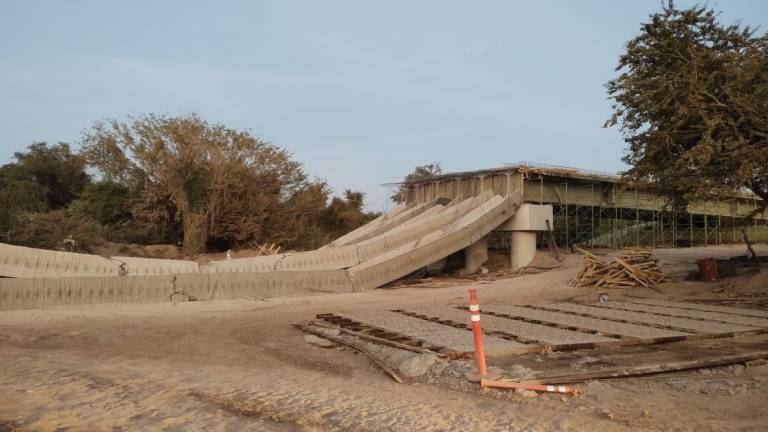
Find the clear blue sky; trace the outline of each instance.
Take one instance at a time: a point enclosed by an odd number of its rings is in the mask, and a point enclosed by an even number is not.
[[[508,162],[529,161],[608,171],[623,169],[620,159],[624,145],[617,130],[600,128],[610,112],[603,85],[611,77],[624,43],[638,32],[640,23],[660,7],[660,1],[500,1],[496,2],[412,1],[363,2],[359,1],[16,1],[0,0],[0,164],[35,141],[78,143],[81,131],[98,119],[150,113],[177,114],[195,112],[210,121],[248,130],[294,153],[311,174],[327,179],[338,193],[348,187],[366,192],[369,209],[383,209],[388,193],[378,185],[399,179],[417,165],[439,160],[447,172],[492,167]],[[768,28],[768,0],[733,0],[708,3],[723,12],[720,19]],[[681,7],[693,2],[677,1]]]

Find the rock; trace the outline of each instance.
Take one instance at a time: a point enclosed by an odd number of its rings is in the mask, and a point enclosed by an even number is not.
[[[515,389],[515,393],[525,398],[533,398],[538,397],[538,393],[534,391],[523,389],[517,388],[519,389]]]
[[[570,364],[570,367],[574,369],[578,369],[588,364],[597,362],[598,360],[599,359],[586,355],[588,356],[581,357]]]
[[[515,364],[507,369],[506,372],[508,377],[514,380],[517,380],[529,378],[533,373],[534,371],[519,364]]]
[[[481,378],[480,374],[476,371],[467,371],[463,374],[466,380],[472,383],[479,383],[481,382]]]
[[[191,301],[191,297],[187,295],[182,293],[175,293],[171,295],[171,300],[173,303],[182,302],[186,302]]]
[[[487,381],[495,381],[500,379],[505,376],[505,371],[497,367],[488,367],[487,370],[487,375],[483,378]],[[480,374],[475,370],[469,370],[464,372],[464,376],[469,382],[476,383],[480,383],[481,379]]]
[[[487,366],[487,373],[488,371],[487,379],[492,380],[497,380],[502,378],[503,377],[507,376],[507,372],[504,370],[498,367],[493,366],[489,366],[488,368]]]
[[[336,344],[326,339],[319,337],[315,335],[305,335],[304,338],[305,342],[311,344],[325,348],[330,348],[336,346]]]
[[[423,375],[430,369],[430,367],[438,361],[438,357],[432,354],[425,354],[417,354],[404,361],[399,365],[398,369],[401,374],[407,377],[415,377]]]
[[[444,362],[437,362],[429,371],[431,375],[436,376],[441,376],[446,372],[449,367],[449,366],[448,362],[442,361]]]
[[[341,333],[340,329],[326,328],[324,329],[320,329],[321,332],[328,335],[333,336],[339,336],[342,334]]]
[[[610,420],[614,420],[614,414],[610,411],[605,409],[599,408],[597,411],[598,416],[600,416]]]
[[[745,366],[740,364],[735,364],[737,365],[732,365],[731,369],[731,373],[734,375],[738,376],[743,374],[746,368]]]

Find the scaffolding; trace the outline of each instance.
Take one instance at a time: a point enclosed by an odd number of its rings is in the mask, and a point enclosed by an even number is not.
[[[536,179],[536,184],[526,186],[531,188],[526,196],[526,201],[539,204],[549,204],[553,206],[553,230],[558,243],[566,245],[576,244],[597,247],[620,248],[634,246],[665,247],[681,247],[743,243],[742,229],[751,241],[760,242],[768,241],[768,214],[764,212],[753,217],[742,215],[744,209],[739,209],[746,203],[734,198],[731,204],[738,208],[734,215],[724,215],[719,212],[707,212],[706,204],[699,206],[688,206],[701,211],[680,211],[668,210],[658,198],[655,209],[641,206],[638,192],[634,190],[635,202],[621,202],[615,198],[618,186],[599,183],[589,184],[589,191],[593,198],[587,203],[569,201],[567,178],[561,183],[566,193],[557,195],[562,198],[562,202],[547,202],[544,191],[545,185],[542,179]],[[608,193],[614,197],[610,202],[615,205],[599,203],[598,196]],[[753,200],[752,205],[757,208]]]
[[[620,177],[607,173],[593,172],[572,168],[521,163],[498,168],[445,174],[405,183],[404,196],[407,203],[427,202],[440,197],[451,199],[474,196],[488,190],[501,195],[522,192],[525,203],[553,205],[553,231],[559,244],[617,248],[633,246],[678,247],[740,243],[744,240],[742,230],[752,242],[768,242],[768,211],[757,212],[760,199],[751,193],[734,193],[727,197],[688,204],[685,209],[671,209],[665,205],[665,198],[647,191],[627,188],[621,185]],[[509,241],[503,233],[491,236],[492,243],[501,245]]]

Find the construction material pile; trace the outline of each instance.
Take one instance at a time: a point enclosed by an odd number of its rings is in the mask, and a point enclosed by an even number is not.
[[[626,250],[618,257],[602,257],[579,248],[575,249],[584,255],[584,266],[569,284],[575,287],[582,287],[592,285],[607,288],[628,288],[640,286],[657,290],[656,285],[670,280],[658,266],[658,260],[651,259],[651,250],[647,248],[631,248]]]

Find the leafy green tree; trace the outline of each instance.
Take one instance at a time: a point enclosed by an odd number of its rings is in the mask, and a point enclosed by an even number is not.
[[[398,184],[397,188],[390,198],[395,202],[399,204],[405,202],[408,188],[407,183],[413,181],[425,179],[442,174],[442,169],[439,162],[433,162],[433,163],[417,166],[414,171],[406,175],[402,183]]]
[[[376,218],[378,214],[364,212],[364,193],[347,189],[344,193],[344,197],[334,197],[324,211],[322,217],[322,225],[327,236],[324,240],[328,242],[343,235],[348,232]]]
[[[623,160],[631,167],[626,174],[626,179],[636,184],[643,184],[679,203],[746,190],[750,190],[763,199],[764,206],[768,199],[768,36],[737,24],[725,25],[718,22],[716,12],[703,6],[677,10],[671,0],[660,12],[651,16],[649,22],[642,24],[640,35],[629,41],[617,67],[620,75],[607,84],[608,93],[613,102],[613,114],[606,126],[619,125],[628,146]]]
[[[62,209],[46,212],[20,214],[14,224],[10,237],[12,243],[30,247],[46,249],[90,252],[92,247],[101,243],[105,237],[105,228],[92,220],[73,213],[70,209]]]
[[[15,152],[14,157],[15,161],[0,167],[0,232],[13,239],[8,232],[13,230],[16,219],[24,213],[63,209],[76,199],[91,180],[85,170],[85,161],[83,157],[72,152],[69,145],[65,143],[51,145],[41,142],[30,145],[26,152]]]
[[[72,152],[70,146],[66,143],[60,143],[50,146],[44,142],[38,142],[29,146],[26,152],[16,152],[13,157],[17,160],[16,164],[23,176],[27,176],[45,190],[45,201],[48,207],[53,210],[64,208],[75,199],[90,182],[90,178],[85,170],[85,160],[82,156]]]

